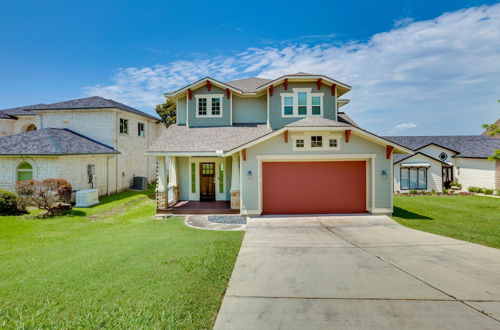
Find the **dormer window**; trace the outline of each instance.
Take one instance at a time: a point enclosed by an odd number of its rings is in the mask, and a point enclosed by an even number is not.
[[[209,95],[196,95],[196,117],[223,117],[223,107],[222,105],[223,95],[207,94]]]
[[[324,93],[312,93],[312,88],[292,88],[293,93],[281,93],[282,109],[282,117],[294,117],[317,116],[322,116],[323,112],[323,99]]]

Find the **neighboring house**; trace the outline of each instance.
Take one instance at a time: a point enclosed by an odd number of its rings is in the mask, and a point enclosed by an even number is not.
[[[338,98],[350,90],[350,86],[323,75],[298,73],[273,79],[250,78],[223,83],[211,78],[205,78],[164,96],[177,102],[177,123],[162,132],[147,154],[158,156],[158,174],[157,203],[159,213],[180,213],[185,206],[210,211],[211,205],[230,208],[242,214],[314,214],[337,213],[391,213],[393,209],[392,153],[412,153],[407,148],[359,128],[348,116],[337,110],[349,101]]]
[[[5,110],[0,110],[0,123],[5,136],[0,137],[0,189],[15,191],[17,181],[30,179],[61,178],[67,179],[71,183],[74,190],[97,188],[100,195],[115,193],[130,188],[134,176],[143,176],[152,180],[156,178],[155,160],[143,154],[157,137],[159,123],[159,119],[123,104],[99,97],[88,97],[64,102],[31,106]]]
[[[498,190],[500,190],[500,162],[487,159],[496,149],[500,149],[500,139],[495,139],[479,135],[480,136],[390,136],[385,138],[415,151],[415,155],[394,155],[394,192],[407,192],[411,190],[420,190],[441,192],[444,188],[449,188],[452,181],[460,183],[465,191],[469,186]]]

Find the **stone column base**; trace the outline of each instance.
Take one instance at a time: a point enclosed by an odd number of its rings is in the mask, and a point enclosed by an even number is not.
[[[240,191],[238,190],[232,190],[230,193],[231,197],[231,201],[230,206],[231,204],[231,209],[240,209]]]
[[[157,210],[166,209],[168,206],[167,195],[167,191],[162,191],[164,192],[156,192]]]

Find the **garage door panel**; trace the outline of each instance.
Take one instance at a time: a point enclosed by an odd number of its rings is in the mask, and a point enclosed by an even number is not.
[[[361,213],[366,211],[366,163],[362,161],[341,161],[337,162],[263,162],[263,214],[316,214],[339,213]]]

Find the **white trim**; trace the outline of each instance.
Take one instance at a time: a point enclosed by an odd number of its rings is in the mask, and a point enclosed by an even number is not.
[[[196,118],[222,118],[223,116],[223,103],[224,99],[223,98],[223,94],[199,94],[195,95],[196,102],[195,103],[196,114]],[[213,98],[219,98],[220,100],[220,113],[217,115],[213,115],[212,112],[213,111],[212,106],[212,102]],[[206,105],[207,109],[206,110],[207,114],[205,115],[200,115],[199,112],[199,104],[198,99],[200,99],[201,98],[205,98],[206,100]]]
[[[322,80],[322,83],[327,82],[331,84],[334,84],[340,87],[342,87],[348,90],[348,92],[351,88],[351,86],[347,85],[335,80],[325,76],[321,75],[307,75],[302,76],[292,75],[285,75],[269,82],[257,88],[256,91],[258,92],[272,85],[273,86],[281,84],[285,79],[288,79],[290,83],[290,81],[317,80],[319,78],[323,79]]]
[[[179,107],[179,99],[176,99],[176,114],[177,112],[176,119],[176,124],[178,124],[178,120],[177,117],[178,119]]]
[[[269,129],[270,125],[270,116],[269,99],[269,90],[266,90],[267,96],[266,100],[267,104],[267,126]]]
[[[312,93],[312,88],[292,88],[293,93],[280,93],[281,101],[281,116],[284,118],[301,118],[309,116],[323,116],[323,105],[324,93]],[[298,93],[306,93],[307,100],[306,103],[306,114],[302,115],[298,113],[299,104],[298,103]],[[312,114],[312,97],[320,97],[320,114]],[[293,99],[292,106],[292,115],[285,114],[285,103],[284,101],[285,97],[290,97]]]
[[[215,200],[218,201],[224,200],[223,201],[229,200],[227,198],[227,165],[226,158],[216,157],[188,157],[188,182],[189,200],[198,201],[200,200],[200,163],[214,163],[215,165],[214,171],[215,187]],[[222,162],[224,167],[223,174],[223,192],[220,192],[219,166]],[[195,193],[192,193],[192,178],[191,167],[194,162],[195,166]]]
[[[248,216],[257,215],[261,215],[261,211],[260,213],[259,210],[249,210],[241,209],[240,212],[241,215],[250,215]]]
[[[316,154],[304,155],[293,154],[289,155],[255,155],[258,162],[258,194],[257,198],[258,208],[258,214],[262,214],[263,208],[263,200],[262,187],[263,189],[262,166],[262,162],[280,162],[285,161],[289,162],[322,161],[339,161],[358,160],[365,161],[365,166],[368,166],[368,161],[369,159],[372,169],[371,184],[372,188],[371,203],[373,206],[375,203],[375,182],[374,169],[375,165],[374,159],[378,156],[375,154]],[[243,215],[243,211],[250,212],[247,210],[240,209]],[[368,177],[366,177],[367,182],[365,184],[367,187]]]
[[[186,126],[189,127],[189,99],[187,94],[186,97]]]
[[[233,96],[231,92],[230,95],[230,113],[229,111],[230,117],[230,124],[232,127],[233,123]],[[223,100],[221,100],[221,114],[222,112],[222,104]]]
[[[291,135],[292,145],[293,151],[340,151],[340,141],[343,137],[341,135],[332,133],[326,133],[317,132],[319,133],[309,132],[305,132]],[[322,147],[312,147],[312,136],[322,136]],[[337,147],[330,147],[329,145],[330,139],[335,139],[337,143]],[[300,147],[300,148],[296,146],[296,140],[304,140],[304,147]]]

